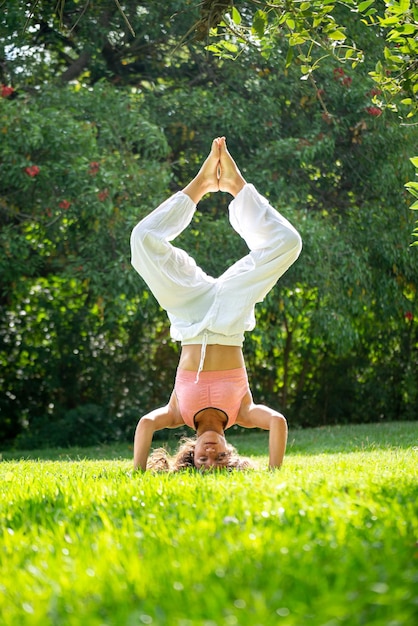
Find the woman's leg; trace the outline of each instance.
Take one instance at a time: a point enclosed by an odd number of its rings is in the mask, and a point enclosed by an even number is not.
[[[193,306],[198,299],[203,307],[210,307],[215,279],[207,275],[185,251],[169,243],[188,226],[194,214],[197,203],[206,193],[219,190],[218,170],[219,166],[219,139],[215,139],[208,157],[197,175],[182,191],[175,194],[164,202],[134,228],[131,237],[132,265],[145,281],[162,307],[174,315],[188,318],[193,315]]]
[[[219,295],[233,302],[247,304],[250,298],[254,303],[261,301],[278,280],[299,256],[301,249],[301,239],[294,227],[259,194],[253,185],[246,183],[227,149],[225,141],[221,139],[220,150],[221,175],[219,182],[220,189],[230,193],[235,196],[229,207],[229,217],[232,226],[247,243],[250,253],[231,266],[218,280]]]

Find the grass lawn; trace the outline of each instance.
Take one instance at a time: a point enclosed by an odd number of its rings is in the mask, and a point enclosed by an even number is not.
[[[139,626],[143,624],[175,626],[337,626],[341,625],[388,626],[414,626],[418,621],[418,422],[290,430],[288,453],[281,471],[267,472],[267,433],[254,433],[229,438],[241,453],[253,457],[260,469],[241,473],[156,475],[131,472],[131,447],[123,445],[90,449],[49,450],[24,453],[3,453],[0,469],[0,626]]]

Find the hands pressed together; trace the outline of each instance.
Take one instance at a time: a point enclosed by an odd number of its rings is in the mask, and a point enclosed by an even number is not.
[[[213,140],[211,150],[196,177],[182,190],[197,204],[204,195],[208,193],[220,191],[229,193],[235,197],[246,183],[234,160],[227,149],[225,137],[218,137]]]

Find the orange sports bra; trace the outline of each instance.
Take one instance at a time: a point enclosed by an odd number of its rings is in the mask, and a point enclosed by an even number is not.
[[[236,421],[243,398],[249,390],[248,379],[246,369],[243,367],[230,370],[220,371],[201,371],[197,379],[196,372],[178,369],[176,376],[174,388],[177,398],[181,415],[186,425],[196,430],[194,419],[198,412],[206,408],[214,408],[219,409],[226,413],[228,420],[226,428],[231,427]]]

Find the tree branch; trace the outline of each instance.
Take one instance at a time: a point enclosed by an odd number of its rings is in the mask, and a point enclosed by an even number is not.
[[[74,62],[61,74],[60,79],[61,82],[68,82],[77,78],[89,64],[91,60],[91,54],[85,49]]]

